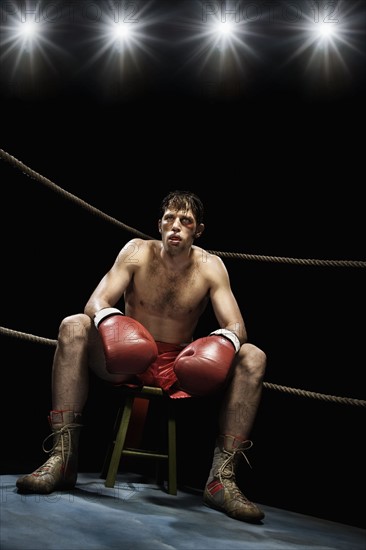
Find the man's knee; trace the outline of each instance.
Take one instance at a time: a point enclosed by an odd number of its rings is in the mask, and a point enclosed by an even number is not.
[[[64,318],[61,323],[59,328],[58,341],[61,344],[70,344],[83,342],[87,343],[89,334],[93,325],[91,319],[87,315],[83,314],[76,314]]]
[[[241,347],[237,355],[237,363],[243,369],[250,374],[257,375],[255,376],[263,377],[265,372],[267,360],[266,354],[261,349],[254,345],[249,343],[244,343]]]

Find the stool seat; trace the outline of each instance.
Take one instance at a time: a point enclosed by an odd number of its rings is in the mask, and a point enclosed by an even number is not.
[[[114,487],[122,456],[134,456],[166,462],[168,466],[168,487],[167,492],[173,495],[177,494],[176,446],[176,422],[171,398],[160,388],[150,386],[132,387],[126,385],[121,387],[122,393],[124,397],[124,403],[120,408],[118,412],[114,428],[114,439],[105,460],[101,477],[105,479],[105,487]],[[143,422],[144,422],[151,399],[159,399],[164,401],[165,411],[165,416],[167,424],[167,446],[160,452],[128,446],[126,438],[128,429],[132,425],[134,405],[137,399],[149,400],[145,408]]]

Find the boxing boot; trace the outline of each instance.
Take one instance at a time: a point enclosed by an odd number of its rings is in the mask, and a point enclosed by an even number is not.
[[[51,455],[47,461],[32,473],[21,477],[17,480],[16,485],[19,493],[32,493],[49,494],[56,490],[72,489],[76,485],[77,474],[78,447],[80,431],[82,426],[78,421],[81,415],[77,415],[72,411],[50,411],[49,422],[53,432],[43,441],[43,450]],[[52,437],[53,444],[50,450],[45,449],[45,442]]]
[[[240,490],[236,483],[235,472],[240,456],[243,456],[250,466],[250,464],[244,452],[253,446],[252,441],[240,441],[231,436],[223,435],[217,439],[212,466],[204,491],[203,498],[204,504],[210,507],[225,513],[231,518],[247,522],[258,523],[264,518],[264,513],[253,503],[248,500]]]

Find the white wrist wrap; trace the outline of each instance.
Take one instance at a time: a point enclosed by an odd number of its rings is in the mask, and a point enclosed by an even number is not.
[[[210,337],[212,335],[221,335],[225,337],[231,341],[234,346],[236,354],[240,349],[241,345],[239,339],[235,333],[227,329],[217,329],[217,330],[210,333]]]
[[[107,308],[104,308],[100,310],[95,314],[94,319],[94,323],[97,329],[101,321],[106,317],[116,314],[124,315],[119,309],[111,307]]]

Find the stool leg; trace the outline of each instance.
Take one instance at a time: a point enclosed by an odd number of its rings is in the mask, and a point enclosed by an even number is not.
[[[105,483],[105,487],[114,487],[123,448],[130,419],[133,405],[134,397],[127,397],[124,406],[123,414],[118,432],[116,437],[113,451]]]
[[[174,413],[172,407],[170,403],[168,403],[168,493],[172,495],[177,495],[177,479],[176,456],[176,423]]]
[[[111,441],[108,448],[104,461],[100,477],[105,480],[107,476],[107,474],[111,459],[115,441]],[[122,406],[118,411],[118,413],[115,419],[114,425],[113,428],[112,437],[115,439],[118,429],[120,425],[123,411],[123,410]]]

